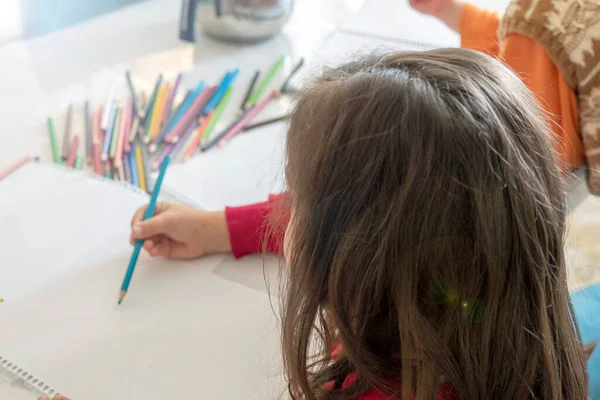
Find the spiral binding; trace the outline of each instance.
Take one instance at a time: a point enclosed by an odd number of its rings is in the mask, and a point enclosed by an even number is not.
[[[12,376],[22,381],[26,386],[39,392],[43,394],[51,397],[59,393],[57,391],[42,381],[36,378],[27,371],[5,358],[0,356],[0,369],[5,371]]]
[[[351,29],[339,28],[338,32],[349,35],[371,39],[384,42],[389,42],[398,44],[407,45],[413,47],[420,48],[424,50],[429,50],[439,48],[440,46],[434,44],[418,41],[403,39],[397,37],[377,34],[359,31]]]

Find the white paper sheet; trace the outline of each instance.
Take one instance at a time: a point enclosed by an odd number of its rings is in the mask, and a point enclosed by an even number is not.
[[[200,398],[263,399],[278,398],[283,392],[276,319],[269,297],[260,291],[248,289],[215,273],[224,257],[207,257],[195,262],[178,262],[141,256],[126,299],[120,307],[116,302],[120,286],[131,252],[128,221],[135,209],[146,201],[146,196],[104,181],[69,172],[51,165],[29,165],[0,183],[0,232],[3,250],[0,254],[0,296],[5,300],[0,305],[0,356],[15,364],[43,389],[47,386],[75,399],[179,399]]]
[[[129,294],[121,306],[116,303],[119,285],[129,257],[127,249],[107,243],[99,248],[103,251],[90,257],[89,267],[65,278],[51,282],[35,295],[16,303],[5,302],[0,312],[3,327],[0,333],[0,354],[16,363],[38,379],[75,399],[137,398],[150,399],[226,398],[231,399],[262,399],[275,398],[282,393],[276,324],[268,296],[222,279],[211,273],[205,262],[195,263],[175,263],[162,260],[141,260],[134,276]]]
[[[119,234],[127,238],[131,218],[136,209],[148,201],[147,195],[130,187],[50,164],[30,163],[0,182],[0,241],[2,248],[0,252],[0,296],[6,300],[19,298],[35,291],[39,286],[63,273],[71,260],[81,260],[81,256],[111,235]]]
[[[407,0],[367,0],[361,9],[340,28],[344,31],[367,35],[373,35],[390,40],[401,40],[421,45],[423,49],[439,47],[457,47],[460,43],[459,36],[437,19],[421,14],[412,8]]]
[[[404,42],[410,46],[420,47],[421,49],[447,47],[456,47],[460,45],[459,35],[436,18],[422,14],[411,7],[408,0],[366,0],[362,8],[351,18],[341,25],[340,30],[346,32],[351,32],[358,35],[378,37],[386,41]],[[470,2],[482,7],[495,11],[503,11],[507,6],[510,0],[474,0]]]

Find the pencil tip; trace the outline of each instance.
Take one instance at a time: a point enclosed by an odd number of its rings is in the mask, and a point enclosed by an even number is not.
[[[122,300],[118,300],[118,304],[119,306],[122,302]]]

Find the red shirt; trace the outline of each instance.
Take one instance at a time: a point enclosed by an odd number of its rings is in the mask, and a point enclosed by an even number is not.
[[[268,228],[268,222],[267,218],[278,195],[270,195],[268,201],[239,207],[226,207],[225,211],[231,246],[233,255],[237,258],[239,258],[249,254],[261,252],[265,237],[268,236],[267,241],[267,252],[280,253],[282,247],[275,236]],[[283,223],[287,224],[287,220]]]

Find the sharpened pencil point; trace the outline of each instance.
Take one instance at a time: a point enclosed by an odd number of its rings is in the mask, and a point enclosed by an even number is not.
[[[121,290],[119,294],[118,305],[120,305],[124,299],[127,293],[126,291]]]
[[[119,306],[122,302],[122,300],[118,300],[118,304]]]

